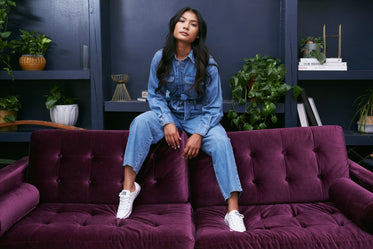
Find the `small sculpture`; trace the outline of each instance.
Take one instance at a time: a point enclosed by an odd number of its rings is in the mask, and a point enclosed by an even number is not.
[[[117,85],[112,98],[112,101],[131,101],[131,98],[125,84],[129,79],[129,75],[127,74],[114,74],[112,75],[111,76],[112,80],[117,83]]]

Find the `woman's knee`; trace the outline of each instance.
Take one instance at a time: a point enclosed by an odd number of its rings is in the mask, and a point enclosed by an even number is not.
[[[136,127],[141,127],[146,128],[144,127],[149,127],[149,125],[153,125],[157,122],[159,122],[157,117],[155,113],[152,111],[148,111],[139,115],[133,120],[131,124],[130,129]]]
[[[217,134],[212,136],[208,138],[208,140],[203,141],[203,142],[205,149],[211,153],[217,152],[220,153],[223,151],[226,152],[224,151],[230,150],[231,146],[230,140],[228,136],[224,133],[225,134]]]

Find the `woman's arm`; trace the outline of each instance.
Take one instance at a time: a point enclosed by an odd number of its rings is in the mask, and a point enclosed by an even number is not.
[[[157,67],[162,56],[162,50],[158,50],[160,51],[157,51],[152,60],[151,65],[148,83],[148,94],[147,98],[149,105],[150,109],[156,113],[162,126],[166,126],[165,125],[170,123],[174,123],[171,113],[171,112],[167,104],[166,98],[159,93],[161,92],[156,92],[157,86],[158,88],[159,81],[156,74],[157,68]]]
[[[147,98],[149,105],[150,109],[156,113],[159,119],[160,123],[164,128],[165,139],[168,145],[175,149],[180,148],[180,141],[181,139],[177,127],[176,127],[166,100],[164,96],[159,92],[155,92],[159,84],[159,81],[156,75],[157,66],[162,56],[162,50],[158,50],[154,56],[151,63],[150,73],[148,83],[148,94]]]
[[[223,102],[220,77],[217,66],[213,59],[210,59],[210,63],[214,65],[209,66],[208,71],[210,75],[210,81],[206,82],[206,85],[204,95],[202,111],[202,116],[201,121],[199,125],[194,132],[202,135],[200,136],[205,136],[211,127],[216,126],[221,120],[223,116]]]
[[[204,95],[202,111],[202,117],[200,122],[194,133],[188,140],[185,147],[183,155],[186,158],[193,158],[198,155],[199,150],[201,145],[202,137],[207,134],[211,127],[216,126],[220,121],[223,116],[223,110],[222,106],[223,100],[222,95],[220,78],[216,64],[216,62],[212,59],[210,59],[211,66],[209,66],[208,71],[210,75],[210,80],[206,84]]]

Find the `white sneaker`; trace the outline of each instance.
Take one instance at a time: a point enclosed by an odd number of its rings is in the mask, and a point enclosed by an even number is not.
[[[120,200],[116,217],[122,219],[128,218],[130,215],[132,211],[133,203],[136,198],[138,195],[141,189],[140,185],[139,184],[135,182],[135,191],[133,192],[128,191],[130,190],[122,190],[119,195]]]
[[[246,229],[243,220],[244,216],[237,211],[238,210],[234,210],[226,214],[224,219],[225,223],[229,226],[231,232],[232,231],[242,232],[246,231]]]

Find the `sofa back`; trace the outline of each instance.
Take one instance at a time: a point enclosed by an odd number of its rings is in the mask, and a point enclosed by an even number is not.
[[[122,188],[124,170],[122,165],[124,152],[128,136],[128,131],[64,130],[40,130],[32,133],[30,144],[30,152],[29,181],[39,189],[42,202],[89,203],[101,203],[114,204],[118,203],[118,195]],[[187,202],[189,197],[189,183],[187,162],[181,156],[182,150],[175,151],[167,146],[163,140],[152,147],[144,164],[137,177],[142,189],[136,201],[140,203],[172,203]]]
[[[337,178],[348,177],[348,163],[343,130],[338,126],[322,126],[320,127],[303,127],[233,132],[228,133],[231,141],[243,190],[239,200],[241,205],[321,201],[329,199],[328,190],[331,183]],[[194,207],[198,207],[210,205],[226,205],[220,191],[214,173],[211,160],[206,154],[201,153],[196,159],[192,160],[190,165],[191,175],[191,194]]]

